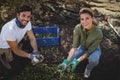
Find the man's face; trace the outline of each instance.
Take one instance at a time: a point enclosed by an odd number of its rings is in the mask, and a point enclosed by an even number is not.
[[[21,12],[18,14],[17,12],[17,17],[20,23],[24,26],[26,26],[26,25],[30,20],[32,15],[30,11],[24,11],[26,12]]]
[[[85,29],[90,30],[92,26],[92,23],[93,19],[89,14],[85,13],[80,15],[80,20],[81,24]]]

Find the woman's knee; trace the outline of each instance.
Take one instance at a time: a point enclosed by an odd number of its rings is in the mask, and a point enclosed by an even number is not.
[[[99,60],[91,59],[89,59],[89,63],[93,64],[94,65],[98,65],[99,64]]]

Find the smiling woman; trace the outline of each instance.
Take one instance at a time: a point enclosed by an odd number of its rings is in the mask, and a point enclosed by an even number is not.
[[[93,68],[97,65],[98,65],[101,54],[101,51],[100,46],[99,46],[103,36],[102,32],[98,27],[93,24],[93,14],[91,9],[89,8],[82,8],[79,13],[80,19],[80,23],[76,25],[73,33],[73,44],[68,56],[67,59],[66,59],[59,65],[58,66],[59,71],[64,71],[67,69],[65,68],[70,68],[71,71],[74,71],[79,63],[86,59],[88,59],[88,63],[85,70],[84,75],[85,78],[88,78],[90,75]]]
[[[81,24],[85,29],[90,30],[92,27],[93,18],[93,14],[91,10],[88,8],[83,8],[85,9],[81,9],[79,14],[80,16],[80,20]]]

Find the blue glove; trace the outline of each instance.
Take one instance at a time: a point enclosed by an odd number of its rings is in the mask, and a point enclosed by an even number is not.
[[[61,72],[65,71],[69,63],[69,61],[65,59],[62,63],[58,65],[58,71]]]
[[[79,61],[75,58],[72,63],[69,64],[69,67],[71,71],[74,71],[79,63]]]
[[[43,61],[44,59],[44,57],[40,54],[38,53],[40,52],[34,51],[30,54],[31,62],[34,66],[35,65]]]

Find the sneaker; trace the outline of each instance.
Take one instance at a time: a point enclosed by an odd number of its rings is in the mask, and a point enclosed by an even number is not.
[[[84,73],[84,77],[87,78],[90,76],[91,72],[91,70],[89,70],[86,68]]]

